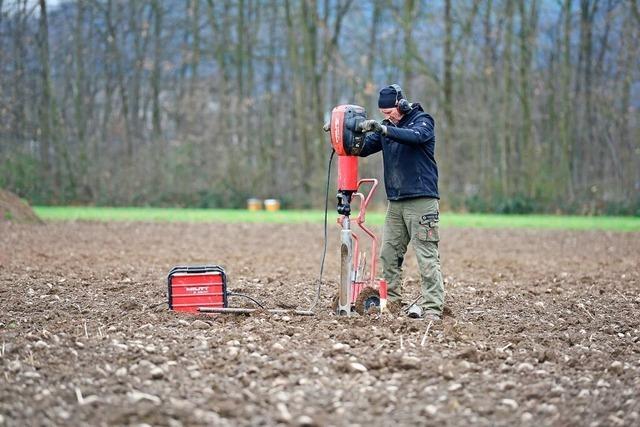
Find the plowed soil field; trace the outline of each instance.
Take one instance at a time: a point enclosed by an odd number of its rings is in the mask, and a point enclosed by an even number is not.
[[[215,263],[225,267],[231,290],[248,294],[272,308],[307,308],[314,296],[322,250],[322,227],[317,225],[129,223],[62,222],[26,225],[0,223],[0,425],[367,425],[640,425],[640,233],[509,230],[442,229],[440,246],[446,290],[447,315],[438,324],[391,315],[335,317],[328,308],[339,278],[337,229],[330,228],[324,287],[314,318],[289,315],[187,315],[169,311],[166,302],[166,275],[174,265]],[[418,293],[417,267],[412,251],[407,258],[404,296],[410,302]],[[231,299],[233,307],[251,306],[249,300]]]

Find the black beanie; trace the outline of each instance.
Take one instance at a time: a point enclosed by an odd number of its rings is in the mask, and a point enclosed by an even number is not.
[[[395,107],[398,100],[403,98],[401,91],[397,92],[395,87],[391,86],[387,86],[380,90],[379,95],[378,103],[378,107],[382,109],[392,108]]]

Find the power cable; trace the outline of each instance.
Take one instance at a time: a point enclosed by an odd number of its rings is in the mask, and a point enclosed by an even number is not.
[[[266,309],[265,308],[262,304],[252,297],[251,297],[247,295],[234,292],[230,291],[227,291],[227,296],[233,296],[242,297],[250,300],[253,302],[262,309]]]
[[[324,220],[324,231],[323,229],[324,236],[323,251],[320,266],[319,278],[317,286],[316,294],[313,302],[308,310],[313,312],[316,306],[319,300],[322,282],[323,273],[327,247],[327,229],[328,207],[328,203],[330,183],[331,169],[333,159],[336,151],[332,149],[329,160],[327,173],[326,192],[325,197]]]
[[[320,266],[319,278],[316,291],[315,297],[313,302],[307,311],[314,311],[315,308],[319,300],[320,296],[324,266],[326,256],[328,233],[328,204],[330,183],[331,169],[333,159],[336,151],[332,149],[329,160],[328,166],[325,198],[324,219],[323,233],[324,237],[323,250]],[[230,291],[227,291],[227,296],[234,296],[249,299],[262,309],[266,309],[259,301],[248,295],[238,293]]]

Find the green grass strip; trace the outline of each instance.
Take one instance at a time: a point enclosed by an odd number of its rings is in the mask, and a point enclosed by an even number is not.
[[[197,209],[133,207],[121,208],[99,207],[82,207],[70,206],[66,207],[38,206],[33,209],[41,219],[55,221],[108,221],[191,222],[254,223],[323,223],[323,212],[318,210],[284,210],[276,212],[223,209]],[[592,230],[629,231],[640,231],[640,217],[582,216],[469,214],[442,212],[441,217],[441,226],[446,227],[473,228],[517,228],[540,229]],[[382,225],[384,220],[384,212],[369,212],[367,216],[367,225]],[[334,223],[337,216],[332,207],[329,213],[329,222]]]

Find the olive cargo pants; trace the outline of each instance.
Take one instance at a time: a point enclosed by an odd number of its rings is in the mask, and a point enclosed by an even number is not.
[[[422,197],[419,198],[389,202],[383,230],[383,239],[380,257],[383,269],[383,277],[387,281],[389,300],[400,302],[402,289],[402,266],[407,247],[411,240],[416,254],[421,278],[421,299],[417,303],[427,312],[442,314],[444,298],[444,289],[438,249],[439,235],[439,200],[432,198]]]

